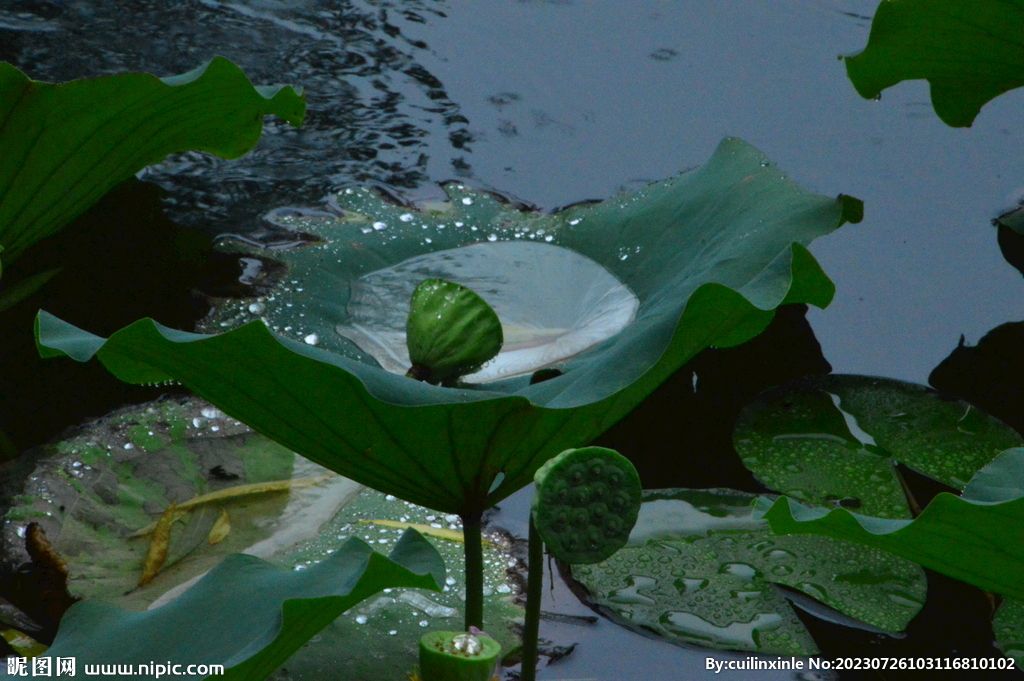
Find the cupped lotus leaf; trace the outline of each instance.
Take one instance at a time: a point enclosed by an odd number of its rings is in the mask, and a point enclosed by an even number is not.
[[[851,508],[862,514],[891,518],[912,517],[894,464],[898,462],[959,490],[1000,452],[1023,442],[1013,429],[967,403],[944,396],[924,386],[889,379],[851,375],[809,376],[765,392],[744,409],[737,421],[732,440],[745,465],[767,486],[809,504]]]
[[[926,599],[926,579],[920,567],[882,552],[823,537],[776,537],[766,522],[753,516],[752,495],[730,490],[679,490],[645,490],[639,519],[627,545],[603,563],[570,566],[573,578],[586,588],[585,601],[620,624],[649,635],[653,632],[674,643],[784,655],[809,655],[818,652],[815,643],[774,583],[802,592],[846,616],[886,631],[901,631],[918,612]]]
[[[1024,534],[1015,530],[1024,524],[1024,449],[1014,448],[1001,454],[977,474],[966,489],[978,493],[983,499],[960,497],[947,493],[939,493],[915,520],[879,518],[852,513],[844,509],[831,510],[807,507],[785,496],[774,501],[762,498],[757,501],[757,513],[767,519],[776,534],[810,534],[836,538],[884,550],[960,580],[1017,600],[1024,600]]]
[[[35,242],[58,231],[115,186],[149,164],[158,162],[171,153],[192,150],[206,151],[228,159],[238,158],[253,148],[261,135],[264,114],[272,114],[299,126],[306,110],[302,90],[289,87],[254,87],[238,67],[220,56],[191,72],[163,79],[147,74],[124,74],[55,84],[33,81],[9,63],[0,63],[0,145],[4,150],[4,162],[0,166],[0,240],[6,249],[6,260],[14,259]]]
[[[806,192],[782,175],[761,153],[738,139],[726,139],[705,167],[601,204],[577,207],[544,219],[558,234],[557,243],[595,260],[621,280],[640,300],[635,320],[621,332],[562,365],[563,375],[531,385],[525,376],[487,384],[485,389],[456,389],[433,386],[385,371],[345,340],[350,351],[332,351],[271,330],[259,320],[216,336],[190,335],[142,319],[103,340],[42,312],[37,319],[37,343],[44,356],[68,355],[82,362],[95,355],[117,376],[135,384],[177,380],[230,415],[306,457],[359,482],[426,507],[472,516],[529,483],[538,467],[560,451],[585,445],[621,418],[685,362],[707,346],[735,346],[762,332],[779,304],[803,302],[827,306],[835,289],[803,244],[859,216],[860,201],[846,197],[831,199]],[[478,209],[482,227],[465,222],[428,245],[415,215],[393,225],[392,238],[380,239],[387,230],[352,231],[296,251],[308,254],[306,268],[340,274],[317,286],[335,296],[310,296],[305,317],[331,326],[319,338],[346,319],[346,296],[353,281],[366,272],[431,251],[486,240],[491,222],[532,218],[480,195],[464,196],[453,205]],[[365,213],[382,204],[372,193],[353,190],[351,197],[366,197]],[[621,249],[641,247],[644,256],[621,260]],[[297,266],[288,275],[295,282],[299,274]],[[308,289],[310,279],[294,286]]]
[[[860,54],[846,58],[847,73],[859,93],[866,98],[877,98],[883,90],[904,80],[925,79],[930,82],[932,103],[937,114],[946,124],[956,127],[970,127],[983,105],[1002,93],[1024,85],[1024,4],[1016,0],[882,0],[875,13],[867,46]]]
[[[362,540],[352,538],[327,559],[303,572],[281,567],[242,553],[230,556],[180,597],[151,611],[133,612],[95,601],[84,601],[72,607],[64,617],[56,640],[46,654],[50,657],[75,657],[77,666],[164,663],[187,665],[224,665],[226,672],[221,678],[255,680],[264,679],[295,651],[340,614],[384,588],[411,587],[440,591],[445,578],[444,564],[434,548],[414,530],[408,530],[388,557],[376,552]],[[117,673],[93,676],[99,679],[117,679]],[[178,678],[202,679],[206,676],[181,674]]]
[[[439,279],[426,279],[413,290],[407,324],[407,341],[411,363],[410,376],[436,384],[450,382],[466,374],[473,373],[499,353],[503,342],[501,323],[493,309],[478,295],[470,289],[455,283]]]

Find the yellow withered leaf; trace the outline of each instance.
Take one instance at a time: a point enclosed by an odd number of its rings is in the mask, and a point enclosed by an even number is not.
[[[172,502],[164,512],[155,525],[139,582],[140,587],[149,583],[159,572],[166,560],[168,551],[171,530],[174,522],[184,515],[184,511],[179,509],[178,505]]]
[[[416,530],[422,534],[464,543],[464,537],[463,532],[441,528],[436,528],[428,525],[396,521],[377,519],[372,520],[363,520],[359,521],[361,524],[370,523],[403,529],[407,528],[411,528]],[[493,542],[483,539],[485,544],[497,545]]]
[[[219,514],[211,529],[208,536],[208,541],[211,545],[219,543],[227,537],[231,529],[230,519],[225,509],[220,509]]]
[[[253,494],[282,491],[315,485],[337,476],[333,474],[298,479],[257,483],[235,486],[198,496],[178,504],[177,508],[182,511],[190,509],[202,504]],[[128,536],[133,538],[145,535],[154,531],[158,523],[152,523]]]

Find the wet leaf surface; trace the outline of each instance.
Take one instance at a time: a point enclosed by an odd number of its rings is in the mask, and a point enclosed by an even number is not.
[[[1024,600],[1024,535],[1015,530],[1024,522],[1024,464],[1024,448],[1013,448],[1001,453],[990,465],[983,468],[967,487],[964,499],[945,492],[938,494],[915,520],[887,519],[852,513],[848,511],[810,508],[784,496],[774,501],[762,498],[757,501],[757,513],[769,521],[774,532],[781,534],[810,534],[841,539],[881,549],[952,577],[1007,597]],[[968,490],[978,490],[978,494],[989,499],[967,499]]]
[[[68,354],[82,361],[96,353],[113,373],[128,382],[154,382],[174,378],[242,421],[306,457],[359,482],[444,512],[475,513],[527,484],[540,464],[565,449],[584,445],[634,407],[669,375],[707,345],[732,346],[763,331],[778,304],[799,302],[827,305],[834,288],[803,244],[858,216],[849,198],[833,199],[811,194],[781,175],[761,153],[738,139],[724,139],[710,161],[700,169],[605,202],[567,210],[547,219],[560,224],[558,243],[583,253],[614,273],[641,299],[636,319],[617,336],[566,363],[563,375],[531,386],[524,378],[488,384],[488,391],[437,388],[387,373],[368,363],[313,347],[321,332],[303,332],[302,340],[272,334],[262,323],[249,324],[212,338],[170,330],[142,320],[104,341],[45,314],[39,317],[40,348],[46,356]],[[309,319],[329,320],[329,331],[345,317],[345,294],[353,277],[424,253],[479,241],[469,224],[446,231],[447,243],[427,243],[418,236],[391,241],[369,221],[369,235],[359,228],[335,238],[341,245],[361,242],[361,246],[324,251],[330,244],[308,245],[309,267],[344,273],[327,280],[336,295],[310,298]],[[456,204],[477,207],[489,221],[520,212],[464,193]],[[620,259],[620,248],[644,248],[645,258]],[[369,190],[361,193],[367,205],[382,205]],[[504,473],[503,483],[489,492],[497,474]]]
[[[1022,439],[1013,429],[965,402],[946,397],[926,387],[890,379],[848,375],[828,375],[802,379],[771,390],[756,398],[740,415],[732,440],[745,465],[767,486],[809,504],[848,508],[862,514],[893,518],[912,517],[895,466],[896,461],[960,490],[972,476],[1002,450],[1022,444]]]
[[[774,583],[797,589],[844,614],[887,631],[901,631],[924,604],[926,589],[924,573],[918,566],[880,551],[821,537],[776,537],[765,521],[752,518],[751,495],[729,490],[648,490],[630,543],[604,563],[572,567],[572,576],[589,591],[588,599],[615,621],[647,635],[654,634],[675,643],[785,655],[809,655],[818,651],[815,643]]]

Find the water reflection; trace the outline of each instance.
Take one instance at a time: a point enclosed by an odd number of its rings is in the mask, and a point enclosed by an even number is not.
[[[314,202],[352,181],[412,189],[427,180],[428,139],[447,139],[453,156],[459,156],[472,139],[458,106],[448,95],[441,81],[416,60],[428,44],[405,35],[398,24],[425,23],[429,17],[443,17],[440,3],[422,0],[372,2],[371,7],[355,2],[241,0],[237,2],[149,0],[131,3],[131,22],[125,22],[125,4],[93,0],[59,3],[0,0],[0,60],[10,61],[36,80],[56,81],[134,71],[146,71],[163,77],[188,72],[218,54],[237,63],[255,84],[287,83],[305,87],[309,111],[300,130],[268,117],[262,140],[251,155],[229,162],[200,152],[181,153],[143,171],[140,177],[160,184],[168,193],[165,204],[177,222],[200,226],[229,222],[234,230],[244,229],[271,205]]]

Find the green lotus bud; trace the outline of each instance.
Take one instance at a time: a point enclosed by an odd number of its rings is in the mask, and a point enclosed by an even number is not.
[[[492,681],[499,659],[501,646],[490,637],[470,633],[435,631],[423,635],[419,642],[419,681]]]
[[[630,461],[613,450],[599,447],[566,450],[546,463],[535,473],[536,491],[532,503],[532,514],[535,527],[552,555],[565,562],[580,564],[600,562],[610,557],[627,542],[640,510],[642,489],[638,473]]]
[[[503,344],[502,328],[496,313],[479,295],[464,286],[440,279],[428,279],[418,285],[412,295],[407,326],[407,341],[412,367],[407,375],[413,378],[435,384],[450,384],[461,376],[475,372],[486,362],[497,355]]]

